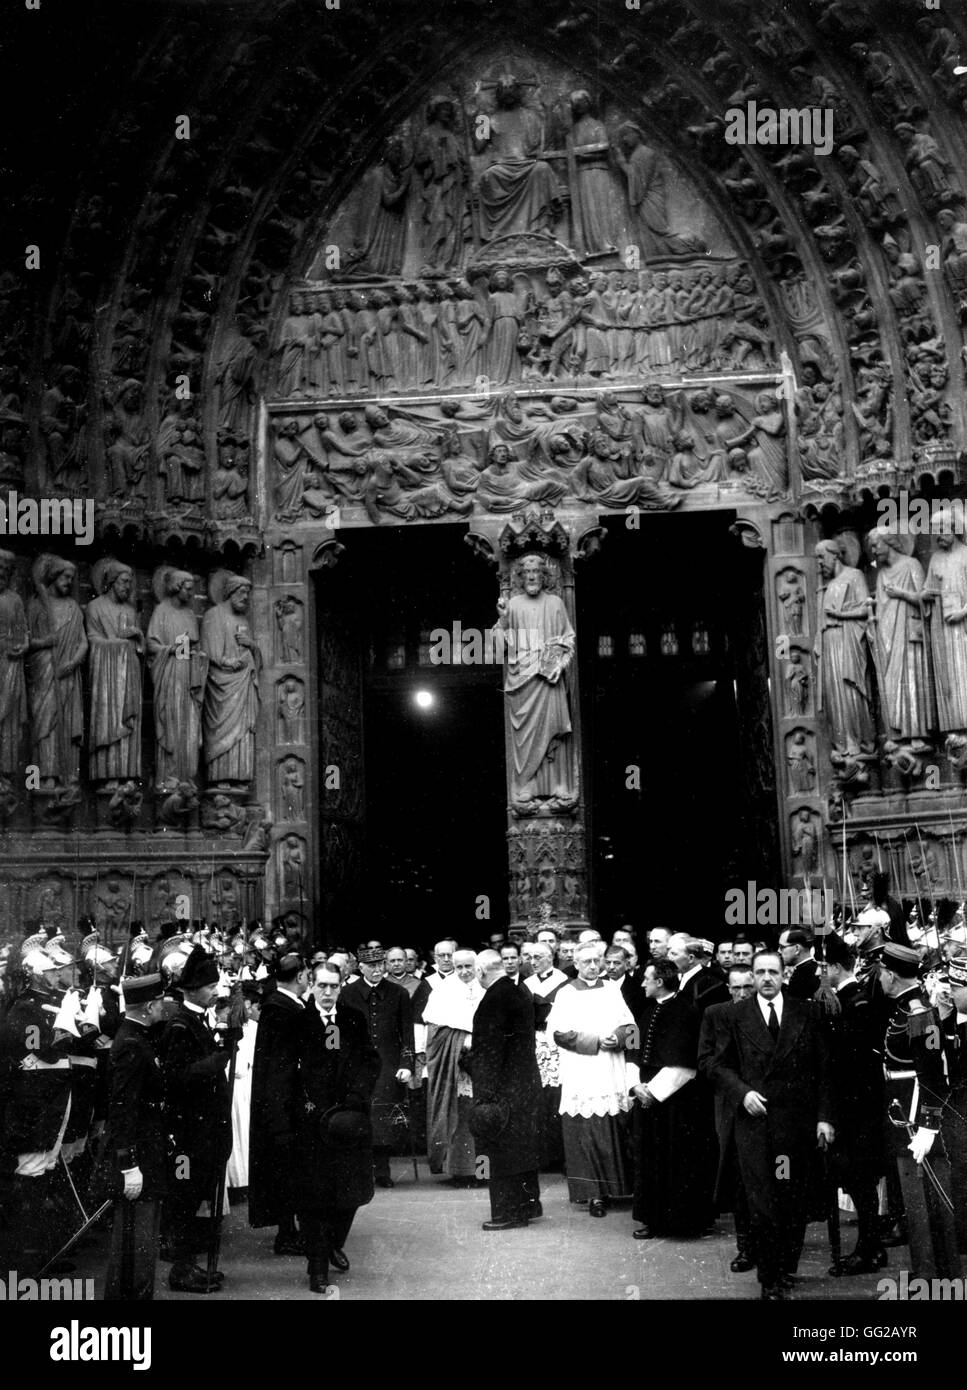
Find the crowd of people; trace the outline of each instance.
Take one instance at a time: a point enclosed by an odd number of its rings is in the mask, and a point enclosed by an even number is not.
[[[632,1238],[698,1241],[724,1212],[735,1219],[735,1274],[756,1271],[763,1299],[782,1300],[794,1287],[808,1222],[827,1221],[832,1276],[847,1277],[884,1268],[889,1245],[908,1245],[911,1274],[946,1279],[958,1276],[967,1246],[967,932],[959,914],[942,932],[909,934],[892,898],[833,927],[782,929],[776,944],[744,935],[717,943],[656,926],[639,942],[635,931],[563,933],[549,925],[514,943],[499,932],[472,947],[444,938],[424,961],[419,947],[380,943],[312,950],[295,916],[223,934],[200,923],[172,923],[153,944],[137,926],[120,954],[89,930],[73,952],[58,932],[39,929],[7,953],[0,1030],[0,1237],[19,1270],[57,1273],[78,1230],[111,1209],[113,1228],[105,1297],[151,1299],[160,1257],[173,1291],[207,1295],[231,1284],[218,1267],[223,1213],[245,1199],[249,1225],[274,1231],[273,1254],[305,1257],[310,1290],[324,1293],[349,1264],[346,1248],[356,1211],[371,1199],[422,1158],[447,1186],[488,1188],[487,1233],[524,1229],[542,1217],[541,1174],[563,1172],[569,1202],[595,1219],[630,1210]],[[845,1255],[839,1246],[842,1207],[855,1211],[856,1246]]]

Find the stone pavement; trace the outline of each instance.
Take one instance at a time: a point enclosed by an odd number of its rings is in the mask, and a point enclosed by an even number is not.
[[[419,1182],[414,1182],[412,1163],[394,1161],[395,1189],[378,1190],[372,1203],[359,1211],[345,1250],[352,1264],[347,1274],[330,1273],[331,1298],[350,1301],[633,1300],[758,1300],[756,1274],[732,1275],[728,1268],[735,1251],[730,1218],[719,1221],[716,1234],[690,1241],[663,1239],[636,1243],[630,1236],[634,1226],[628,1206],[611,1210],[604,1219],[591,1219],[584,1208],[571,1207],[561,1175],[542,1175],[544,1218],[521,1230],[487,1234],[479,1226],[490,1214],[486,1190],[450,1190],[421,1163]],[[272,1252],[273,1231],[248,1228],[243,1205],[234,1207],[225,1221],[220,1264],[227,1278],[223,1293],[204,1297],[174,1294],[167,1289],[168,1264],[159,1264],[156,1296],[159,1300],[216,1303],[231,1300],[322,1300],[308,1291],[305,1259],[276,1257]],[[841,1279],[830,1278],[825,1224],[810,1225],[794,1301],[875,1300],[877,1279],[892,1272]],[[77,1275],[95,1275],[100,1298],[108,1242],[102,1233],[96,1245],[77,1254]],[[843,1217],[843,1248],[849,1251],[855,1242],[855,1230]],[[905,1249],[890,1251],[893,1272],[904,1266]]]

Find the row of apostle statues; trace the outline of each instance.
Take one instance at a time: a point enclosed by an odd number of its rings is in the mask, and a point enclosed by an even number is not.
[[[130,566],[105,557],[91,567],[96,596],[82,609],[73,596],[77,569],[72,561],[52,555],[40,555],[32,567],[33,593],[25,604],[11,586],[16,556],[6,550],[0,553],[0,776],[22,788],[27,767],[35,768],[37,791],[79,794],[82,752],[86,746],[88,780],[109,790],[142,776],[143,667],[146,663],[152,678],[155,743],[155,780],[159,786],[195,783],[202,757],[209,786],[229,788],[252,782],[255,770],[255,739],[262,655],[245,618],[251,592],[249,580],[217,570],[208,585],[213,603],[199,622],[193,607],[195,580],[191,573],[163,564],[152,580],[157,603],[144,633],[132,597],[136,578]]]
[[[275,392],[282,399],[319,398],[437,389],[476,384],[585,378],[591,381],[711,370],[762,369],[776,362],[763,308],[745,264],[733,261],[636,271],[579,271],[567,277],[554,266],[541,276],[497,268],[487,277],[391,284],[368,288],[333,287],[292,292],[276,350]]]
[[[524,399],[512,391],[480,400],[451,398],[424,407],[383,404],[302,415],[273,416],[272,465],[276,519],[285,522],[324,518],[340,505],[362,505],[374,524],[387,517],[409,520],[483,512],[514,512],[533,502],[554,506],[572,498],[615,510],[634,505],[657,511],[677,506],[687,492],[705,483],[737,488],[767,497],[781,494],[788,485],[784,412],[774,392],[762,391],[753,396],[702,389],[669,391],[654,383],[644,388],[639,401],[625,401],[605,392]]]
[[[930,519],[935,546],[925,568],[913,552],[914,537],[881,526],[866,538],[876,569],[873,593],[863,570],[858,567],[858,542],[849,534],[820,542],[815,549],[820,579],[815,649],[819,664],[818,706],[825,717],[832,747],[831,760],[841,780],[863,787],[869,779],[869,764],[875,760],[878,734],[886,760],[903,774],[918,775],[932,750],[932,736],[945,735],[948,758],[959,771],[967,767],[967,550],[964,506],[956,501],[937,504]]]
[[[397,275],[407,259],[420,265],[422,274],[436,275],[461,266],[469,248],[519,233],[545,233],[559,238],[582,255],[606,255],[634,242],[644,259],[705,252],[704,240],[694,232],[670,226],[668,181],[664,159],[647,143],[643,129],[630,122],[605,124],[588,90],[577,90],[547,98],[538,79],[505,73],[476,84],[475,111],[448,94],[433,96],[426,107],[424,130],[415,136],[404,130],[389,138],[380,161],[365,177],[353,216],[354,230],[347,263],[360,273]]]

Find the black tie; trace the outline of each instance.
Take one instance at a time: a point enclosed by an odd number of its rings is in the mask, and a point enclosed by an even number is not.
[[[780,1023],[777,1016],[774,1005],[770,1001],[769,1006],[769,1012],[768,1027],[774,1042],[778,1041],[780,1030]]]

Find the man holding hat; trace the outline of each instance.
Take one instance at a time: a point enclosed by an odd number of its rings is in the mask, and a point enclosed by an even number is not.
[[[918,981],[919,957],[914,949],[890,942],[881,951],[879,966],[880,985],[893,1006],[884,1038],[884,1063],[886,1115],[896,1157],[907,1220],[911,1276],[947,1278],[960,1276],[954,1220],[939,1189],[951,1194],[950,1167],[940,1134],[942,1111],[950,1096],[944,1071],[941,1021],[937,1010],[924,1004]]]
[[[412,1078],[415,1057],[413,1016],[410,996],[404,989],[387,980],[384,973],[385,952],[378,944],[368,943],[357,953],[362,977],[344,986],[340,1000],[341,1006],[354,1010],[364,1018],[371,1042],[380,1054],[380,1072],[372,1098],[374,1178],[377,1186],[391,1189],[390,1159],[398,1132],[393,1122],[401,1115],[406,1083]]]
[[[299,1219],[307,1256],[310,1291],[325,1293],[330,1264],[344,1272],[350,1265],[343,1251],[357,1208],[371,1201],[374,1193],[369,1102],[381,1068],[379,1053],[371,1041],[366,1020],[354,1009],[344,1009],[340,995],[342,983],[338,969],[326,963],[312,968],[312,1003],[304,1012],[299,1076],[301,1091],[297,1174],[300,1186]]]
[[[534,1044],[535,1023],[532,992],[520,989],[508,975],[499,953],[486,949],[477,957],[476,974],[485,993],[474,1018],[472,1069],[474,1103],[469,1122],[480,1154],[486,1155],[492,1217],[482,1227],[489,1232],[524,1226],[542,1215],[538,1171],[538,1116],[541,1085]]]
[[[163,1075],[152,1030],[162,1019],[163,980],[159,973],[124,979],[120,985],[126,1009],[110,1050],[107,1121],[97,1177],[106,1194],[116,1198],[111,1249],[105,1285],[105,1300],[142,1301],[153,1299],[157,1255],[160,1201],[165,1196],[166,1148]]]
[[[194,1260],[198,1244],[195,1219],[200,1203],[213,1200],[218,1178],[231,1153],[231,1095],[225,1070],[232,1054],[218,1046],[205,1014],[215,994],[219,977],[218,965],[200,946],[194,946],[184,964],[178,981],[183,997],[168,1022],[161,1043],[168,1125],[174,1140],[165,1210],[166,1233],[173,1257],[168,1286],[175,1292],[209,1293],[221,1285],[218,1276],[212,1285]]]

